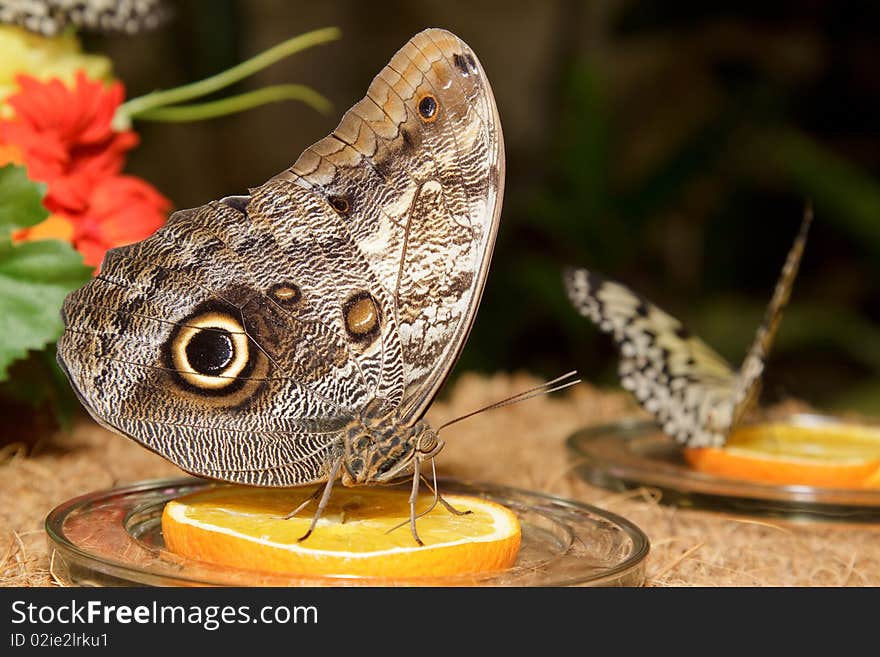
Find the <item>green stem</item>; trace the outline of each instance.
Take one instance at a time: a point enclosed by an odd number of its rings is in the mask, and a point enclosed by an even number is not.
[[[210,102],[157,108],[143,111],[137,116],[139,120],[167,122],[183,122],[207,119],[247,110],[261,105],[284,100],[300,100],[321,113],[328,113],[332,104],[324,97],[308,87],[300,85],[288,84],[271,86]]]
[[[152,92],[125,102],[117,110],[114,120],[114,128],[125,129],[130,125],[132,119],[157,108],[187,101],[209,94],[233,84],[292,54],[339,38],[342,34],[338,28],[332,27],[312,31],[287,40],[233,67],[211,77],[172,89]]]

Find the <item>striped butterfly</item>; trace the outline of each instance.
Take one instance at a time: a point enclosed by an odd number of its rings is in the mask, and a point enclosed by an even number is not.
[[[813,213],[807,208],[797,236],[789,252],[762,322],[740,368],[735,370],[703,341],[689,333],[679,321],[624,285],[582,268],[568,268],[563,275],[568,297],[579,313],[593,321],[599,329],[611,335],[620,350],[619,373],[623,387],[633,393],[641,405],[652,414],[665,433],[688,447],[722,446],[731,430],[743,417],[756,400],[767,356],[791,292],[805,245]]]

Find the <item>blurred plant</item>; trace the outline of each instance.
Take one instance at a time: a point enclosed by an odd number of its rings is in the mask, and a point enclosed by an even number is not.
[[[27,75],[43,80],[57,78],[66,83],[72,83],[78,71],[84,73],[88,78],[104,80],[111,78],[112,64],[108,58],[100,55],[82,53],[80,42],[75,33],[69,32],[54,38],[49,38],[12,25],[0,25],[0,103],[4,103],[0,109],[0,115],[7,115],[11,112],[4,102],[7,96],[18,91],[17,76]]]
[[[876,87],[864,74],[875,34],[866,29],[860,50],[857,34],[849,41],[830,3],[818,3],[808,12],[797,4],[769,15],[757,10],[704,7],[684,10],[656,2],[612,2],[580,21],[576,10],[585,5],[574,1],[562,4],[572,12],[556,34],[559,76],[548,104],[559,116],[542,152],[528,154],[526,183],[509,189],[505,203],[505,229],[490,277],[506,281],[485,296],[464,365],[491,368],[503,362],[550,373],[575,365],[588,380],[617,386],[615,349],[568,307],[558,274],[562,263],[581,264],[621,279],[674,314],[736,364],[741,359],[757,327],[807,199],[814,203],[816,218],[802,270],[767,370],[769,394],[797,394],[820,406],[865,408],[870,391],[880,392],[879,330],[876,300],[880,297],[880,183],[870,167],[876,162],[877,125],[869,120],[871,106],[833,91],[839,88],[869,96]],[[497,330],[509,324],[511,307],[518,308],[516,330]],[[853,71],[841,71],[842,62],[861,56]]]
[[[172,203],[145,180],[123,173],[126,154],[140,142],[131,125],[137,120],[192,121],[220,116],[281,100],[297,99],[320,111],[328,111],[329,101],[312,89],[299,85],[279,85],[209,102],[181,104],[214,93],[294,53],[340,37],[334,27],[294,37],[218,75],[174,89],[154,92],[125,102],[122,82],[111,80],[109,59],[81,54],[77,40],[69,33],[56,38],[37,36],[15,27],[0,26],[0,55],[5,47],[13,56],[5,64],[6,93],[0,99],[0,353],[0,398],[39,407],[48,403],[62,423],[72,407],[70,390],[54,361],[54,344],[61,332],[60,308],[66,294],[88,281],[108,249],[144,239],[163,224]]]
[[[19,76],[18,81],[21,91],[8,97],[7,102],[14,112],[14,118],[0,121],[0,142],[14,161],[21,161],[26,167],[30,179],[46,183],[48,189],[42,204],[52,214],[40,224],[22,229],[13,236],[19,242],[54,238],[71,242],[82,255],[87,266],[98,267],[107,248],[141,240],[153,232],[163,223],[171,203],[146,182],[136,177],[122,175],[126,152],[138,144],[138,136],[131,130],[118,131],[111,128],[111,122],[124,95],[122,84],[116,81],[105,88],[103,81],[90,81],[81,70],[71,88],[56,78],[44,83],[27,76]],[[17,149],[20,158],[13,157]]]

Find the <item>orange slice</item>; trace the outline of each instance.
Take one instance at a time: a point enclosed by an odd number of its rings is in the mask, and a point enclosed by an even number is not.
[[[689,448],[684,450],[685,459],[696,470],[724,477],[766,483],[788,485],[806,485],[831,488],[880,488],[880,428],[855,424],[835,423],[808,425],[777,423],[747,425],[734,430],[724,448]]]
[[[328,505],[312,534],[302,542],[297,541],[307,530],[315,510],[315,501],[288,521],[281,517],[299,506],[312,491],[307,489],[274,489],[222,486],[175,499],[166,504],[161,522],[167,549],[188,558],[239,568],[300,575],[336,575],[392,578],[448,576],[506,569],[514,564],[521,541],[521,527],[515,514],[505,506],[477,497],[457,495],[443,496],[455,509],[472,511],[465,515],[454,515],[438,504],[431,512],[417,520],[417,529],[424,546],[417,546],[409,529],[409,492],[375,488],[334,488]],[[427,508],[433,496],[423,495],[417,503],[417,512]],[[388,533],[398,523],[406,524]]]

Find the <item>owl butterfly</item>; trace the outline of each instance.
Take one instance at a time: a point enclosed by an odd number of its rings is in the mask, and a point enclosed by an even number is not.
[[[166,225],[145,241],[107,252],[98,277],[66,299],[62,313],[66,328],[58,344],[59,360],[84,405],[100,424],[134,439],[194,475],[255,486],[282,487],[325,483],[312,529],[338,477],[344,485],[382,484],[413,474],[412,510],[419,483],[419,465],[439,453],[444,444],[423,417],[460,353],[474,319],[486,279],[499,222],[505,171],[504,147],[497,109],[485,72],[470,48],[450,32],[431,28],[412,37],[370,84],[366,96],[346,112],[332,134],[309,147],[290,168],[243,196],[233,196],[173,214]],[[414,510],[409,524],[417,541]]]
[[[681,323],[636,293],[617,283],[585,269],[569,269],[564,274],[567,295],[580,314],[592,320],[603,331],[612,335],[620,350],[619,372],[623,387],[633,393],[644,408],[652,414],[666,433],[688,447],[723,446],[731,429],[740,421],[756,399],[765,361],[781,320],[782,311],[788,300],[805,245],[812,212],[807,208],[798,235],[789,252],[762,323],[740,369],[736,371],[720,356],[702,341],[688,332]]]

